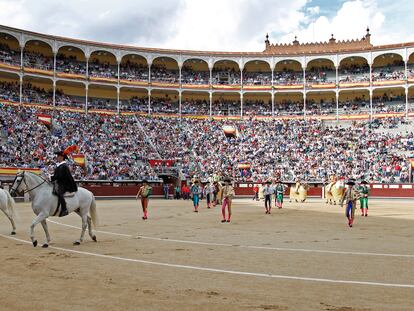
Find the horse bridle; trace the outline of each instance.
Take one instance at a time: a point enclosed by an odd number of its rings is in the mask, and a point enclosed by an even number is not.
[[[28,186],[24,177],[25,173],[24,170],[21,174],[17,174],[13,182],[11,190],[15,192],[17,191],[23,181],[27,189],[23,190],[23,194],[28,193],[33,190],[39,187],[48,181],[41,176],[38,176],[43,180],[41,183],[30,189],[28,189]],[[13,187],[18,177],[21,177],[21,179],[15,189]]]

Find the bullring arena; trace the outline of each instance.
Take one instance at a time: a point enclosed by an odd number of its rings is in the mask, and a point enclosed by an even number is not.
[[[78,185],[89,189],[95,195],[99,223],[94,229],[97,243],[88,236],[77,246],[73,242],[79,238],[81,223],[79,216],[49,217],[47,221],[52,239],[47,248],[41,248],[45,239],[41,224],[35,228],[36,244],[28,233],[34,217],[29,200],[38,184],[16,198],[17,234],[12,236],[8,218],[0,217],[1,278],[0,297],[2,310],[316,310],[342,311],[413,310],[414,300],[414,238],[413,167],[414,136],[412,132],[414,109],[414,43],[373,46],[369,29],[357,40],[339,41],[332,35],[326,42],[302,43],[296,38],[289,44],[273,44],[266,35],[263,52],[213,52],[144,48],[70,39],[0,25],[0,181],[5,190],[12,190],[18,177],[31,174],[47,180],[54,173],[56,148],[70,148],[69,165]],[[228,183],[236,191],[231,222],[222,222],[221,206],[207,207],[204,198],[195,214],[192,200],[173,199],[174,193],[184,194],[184,186]],[[341,192],[347,182],[359,186],[366,180],[369,190],[369,217],[361,216],[358,204],[353,225],[345,217],[345,207],[325,204],[325,186],[342,182]],[[288,185],[302,185],[310,196],[303,202],[289,202],[290,189],[284,189],[284,206],[280,209],[273,207],[272,214],[265,214],[263,200],[252,200],[254,187],[278,182]],[[144,219],[139,201],[132,200],[145,180],[152,186],[148,219]]]
[[[141,308],[149,310],[205,310],[213,308],[235,310],[412,310],[414,285],[412,265],[414,258],[413,238],[414,204],[408,200],[372,200],[369,218],[357,217],[355,226],[351,231],[344,224],[343,209],[337,206],[328,206],[318,198],[304,203],[288,203],[280,210],[276,210],[270,215],[264,215],[262,203],[240,198],[235,203],[232,224],[221,224],[219,207],[208,210],[204,206],[198,214],[192,212],[190,202],[155,199],[150,202],[150,219],[143,223],[138,214],[138,203],[133,200],[101,200],[97,202],[100,224],[96,232],[98,243],[92,242],[89,237],[81,247],[71,245],[80,232],[79,216],[71,215],[62,219],[53,218],[49,223],[53,244],[47,249],[32,248],[27,231],[34,214],[27,203],[19,203],[17,208],[21,219],[16,237],[9,235],[9,224],[2,220],[0,224],[2,257],[2,290],[0,295],[3,310],[21,309],[76,310],[135,310]],[[36,231],[38,239],[43,242],[43,233],[40,227]]]

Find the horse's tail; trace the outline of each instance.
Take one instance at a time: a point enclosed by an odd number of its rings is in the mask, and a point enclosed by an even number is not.
[[[19,218],[15,208],[15,202],[14,200],[8,191],[5,191],[7,197],[7,201],[8,213],[10,217],[14,220],[18,220],[18,218]]]
[[[94,195],[92,193],[92,201],[90,207],[90,214],[92,222],[94,227],[97,227],[99,223],[98,218],[96,207],[96,203]]]

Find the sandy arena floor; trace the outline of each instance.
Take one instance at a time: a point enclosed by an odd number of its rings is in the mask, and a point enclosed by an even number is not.
[[[204,206],[198,214],[193,212],[191,202],[155,199],[150,202],[149,220],[141,220],[142,213],[135,200],[106,200],[97,202],[100,225],[97,229],[98,242],[94,244],[88,236],[82,245],[73,247],[72,242],[79,237],[80,218],[74,214],[49,221],[52,243],[48,249],[34,248],[29,241],[29,226],[34,214],[28,204],[17,204],[20,219],[16,238],[10,236],[10,225],[4,215],[0,215],[0,234],[1,266],[0,298],[1,310],[245,310],[325,310],[340,311],[363,310],[414,310],[414,202],[407,200],[371,200],[368,218],[361,217],[358,211],[354,227],[349,229],[342,209],[337,206],[328,207],[320,200],[311,200],[303,204],[286,202],[284,208],[269,215],[264,214],[263,203],[239,199],[234,202],[232,223],[222,225],[219,207],[207,210]],[[43,228],[39,224],[35,233],[41,246],[44,240]]]

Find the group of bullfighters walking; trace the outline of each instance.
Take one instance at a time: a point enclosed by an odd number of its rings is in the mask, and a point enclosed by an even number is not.
[[[191,181],[190,194],[193,204],[193,211],[198,213],[201,198],[205,196],[207,204],[207,208],[221,204],[222,219],[221,222],[230,222],[232,213],[231,211],[232,201],[235,195],[234,188],[229,178],[224,178],[223,183],[219,180],[209,180],[203,188],[198,178],[196,178]],[[346,182],[346,187],[341,189],[340,195],[338,203],[343,207],[345,204],[345,214],[348,220],[349,227],[353,226],[357,204],[358,200],[360,203],[361,215],[367,217],[368,215],[368,198],[370,193],[370,189],[366,181],[361,181],[357,187],[355,187],[356,183],[355,179],[351,179]],[[284,194],[287,187],[278,177],[273,181],[266,181],[262,187],[253,186],[254,195],[253,200],[259,200],[259,192],[263,195],[265,206],[265,214],[271,214],[272,206],[272,198],[274,197],[275,206],[280,210],[283,205]],[[137,199],[140,197],[143,211],[143,219],[146,220],[148,216],[148,199],[152,192],[152,188],[145,180],[143,185],[139,190],[137,194]],[[298,179],[293,187],[291,187],[291,199],[297,194],[299,194],[300,189],[308,189],[307,185]],[[332,178],[330,183],[325,187],[326,195],[329,195],[337,181],[337,178]],[[299,201],[303,202],[306,198],[306,196]]]

